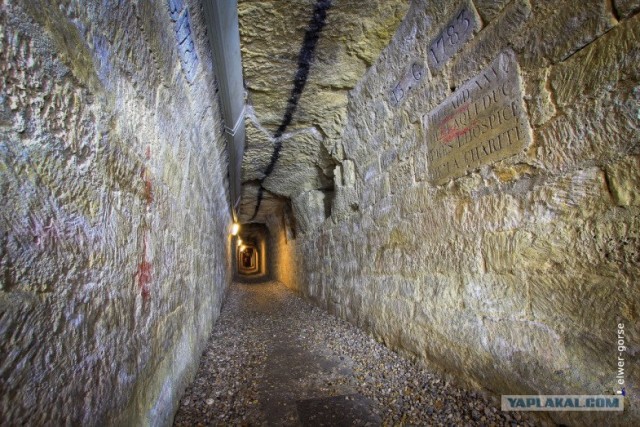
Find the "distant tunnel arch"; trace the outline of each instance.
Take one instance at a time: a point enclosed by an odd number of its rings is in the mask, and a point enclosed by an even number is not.
[[[254,279],[259,280],[264,280],[270,277],[268,254],[269,242],[269,230],[264,224],[243,224],[238,234],[233,240],[233,246],[232,250],[235,255],[233,258],[233,264],[234,274],[238,280]]]

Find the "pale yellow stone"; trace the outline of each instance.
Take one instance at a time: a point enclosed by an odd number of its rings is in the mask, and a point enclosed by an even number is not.
[[[549,87],[548,80],[550,68],[544,68],[536,70],[526,79],[527,102],[531,119],[532,126],[539,126],[543,124],[553,117],[557,112],[551,91]]]
[[[502,182],[508,182],[515,181],[519,179],[524,176],[531,175],[535,172],[533,168],[529,165],[525,164],[517,164],[513,165],[498,166],[494,167],[493,171],[498,179]]]
[[[565,108],[571,106],[577,101],[583,101],[585,97],[590,97],[594,94],[601,96],[602,92],[610,90],[620,80],[627,74],[638,76],[637,62],[638,56],[634,50],[640,42],[640,14],[628,20],[622,22],[612,30],[564,62],[554,67],[550,78],[556,101],[560,108]]]
[[[577,389],[597,394],[616,385],[609,374],[612,326],[623,320],[633,335],[638,333],[637,287],[632,285],[639,277],[637,196],[637,81],[636,16],[617,23],[607,2],[495,2],[482,0],[473,2],[484,25],[441,71],[432,72],[396,108],[389,102],[389,92],[413,61],[425,59],[431,40],[464,2],[414,2],[396,35],[366,75],[350,93],[342,144],[355,169],[355,193],[337,193],[341,214],[302,239],[300,246],[306,259],[313,255],[312,246],[331,234],[330,260],[311,260],[302,273],[322,304],[334,304],[338,311],[392,347],[448,372],[458,372],[458,380],[506,393],[527,394],[531,390],[570,393]],[[437,187],[428,182],[427,134],[415,118],[427,115],[504,52],[512,52],[520,70],[519,99],[532,129],[530,145],[506,160],[490,161]],[[576,414],[553,414],[554,423],[607,423],[606,418]],[[356,304],[344,283],[358,287],[360,296]],[[619,423],[633,423],[638,417],[637,411],[625,414]],[[360,209],[345,214],[350,196]],[[413,180],[408,179],[407,165],[413,165]],[[339,258],[347,252],[356,264]],[[392,194],[384,192],[387,180]]]
[[[620,206],[636,206],[640,205],[640,156],[630,156],[608,166],[606,170],[609,187],[616,204]]]
[[[310,63],[308,78],[287,132],[314,129],[320,137],[312,140],[316,148],[290,140],[272,175],[264,184],[269,190],[282,195],[292,196],[292,185],[299,185],[297,191],[326,188],[328,184],[323,176],[318,177],[317,167],[324,171],[328,167],[325,153],[338,159],[342,158],[342,146],[338,143],[346,120],[347,91],[353,88],[382,49],[388,42],[407,9],[407,1],[384,1],[368,2],[364,8],[357,4],[334,2],[327,11],[325,25],[320,35]],[[290,98],[294,80],[298,67],[298,57],[309,21],[312,17],[313,4],[306,2],[239,1],[239,15],[244,74],[248,93],[248,103],[252,107],[257,124],[273,136],[282,122]],[[270,159],[263,137],[254,133],[247,136],[251,154],[243,158],[246,180],[259,179],[266,168],[264,159]],[[252,147],[261,146],[256,152]],[[304,157],[309,161],[297,161]]]

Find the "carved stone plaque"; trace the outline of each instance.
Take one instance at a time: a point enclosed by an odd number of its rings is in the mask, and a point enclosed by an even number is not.
[[[396,106],[400,104],[402,100],[404,100],[413,87],[415,87],[424,76],[426,72],[425,67],[419,62],[414,62],[405,73],[403,77],[394,87],[390,92],[390,97],[392,105]]]
[[[481,165],[495,162],[516,154],[531,141],[530,127],[523,103],[518,67],[512,53],[502,53],[481,73],[467,82],[437,107],[422,118],[426,132],[428,180],[435,184],[441,184],[453,178],[462,176]]]
[[[430,45],[427,57],[427,61],[432,70],[436,70],[442,68],[447,61],[469,40],[471,35],[477,26],[476,16],[469,10],[468,6],[464,6],[438,35]],[[426,69],[422,60],[411,63],[409,68],[389,92],[390,101],[392,106],[399,106],[411,91],[426,74]]]
[[[428,55],[428,64],[431,70],[436,70],[442,67],[469,39],[477,25],[475,16],[465,5],[439,34],[432,43],[429,48]]]

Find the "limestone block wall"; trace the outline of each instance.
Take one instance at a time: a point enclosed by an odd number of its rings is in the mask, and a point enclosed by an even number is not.
[[[292,210],[284,207],[279,215],[272,215],[268,218],[267,225],[269,229],[270,241],[268,257],[270,262],[272,278],[279,281],[292,290],[298,292],[301,290],[301,284],[298,279],[298,264],[299,260],[297,255],[296,236],[296,227],[293,222],[294,218]]]
[[[14,425],[162,425],[171,421],[178,398],[195,366],[219,309],[230,278],[226,241],[230,219],[226,177],[226,158],[210,58],[199,4],[196,0],[140,1],[21,0],[0,2],[0,185],[2,189],[0,232],[0,418]]]
[[[338,315],[368,330],[386,344],[495,394],[612,394],[626,386],[628,408],[623,415],[584,413],[551,414],[557,422],[626,423],[640,419],[638,395],[640,338],[640,129],[640,19],[637,1],[429,1],[415,0],[389,46],[350,93],[347,124],[341,137],[345,156],[336,179],[336,194],[330,220],[297,239],[301,292]],[[626,347],[620,355],[617,348],[619,323],[623,325]],[[624,384],[619,384],[618,356],[624,358]]]

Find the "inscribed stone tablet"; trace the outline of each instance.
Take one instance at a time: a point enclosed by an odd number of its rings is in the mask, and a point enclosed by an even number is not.
[[[475,15],[465,6],[447,25],[440,33],[430,45],[427,58],[429,66],[432,70],[437,70],[443,67],[446,62],[467,42],[477,26]]]
[[[426,129],[427,161],[429,181],[435,184],[441,184],[452,178],[459,177],[480,166],[498,161],[518,153],[523,147],[531,141],[531,132],[527,116],[524,109],[517,63],[512,53],[502,53],[481,73],[466,83],[436,108],[423,117],[423,125]]]

